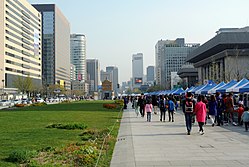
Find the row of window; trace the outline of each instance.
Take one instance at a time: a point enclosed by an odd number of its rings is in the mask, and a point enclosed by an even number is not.
[[[4,46],[10,49],[25,55],[39,60],[41,59],[36,57],[35,56],[30,54],[30,53],[23,50],[21,50],[12,46],[8,44],[7,44]]]
[[[5,70],[8,71],[17,73],[21,74],[28,75],[31,77],[41,77],[41,75],[36,74],[29,72],[21,70],[14,69],[12,68],[6,67]]]
[[[32,66],[25,64],[23,64],[9,60],[6,60],[6,63],[14,65],[28,69],[34,70],[37,71],[41,71],[41,69],[32,67]]]
[[[38,22],[28,15],[28,14],[18,7],[13,3],[9,0],[7,0],[9,4],[15,8],[15,10],[7,5],[6,6],[8,9],[14,13],[20,18],[21,18],[29,24],[33,26],[31,27],[37,28],[35,29],[40,29],[39,27],[41,26],[39,22]],[[21,11],[21,12],[23,15],[20,14],[16,11]],[[38,21],[39,19],[39,21],[41,20],[36,17]],[[19,18],[18,20],[20,22]],[[31,19],[32,21],[32,22],[30,21]],[[30,10],[29,12],[31,13]],[[27,26],[30,27],[29,25]]]
[[[21,3],[20,4],[19,0],[13,0],[23,9],[25,10],[21,10],[20,10],[21,9],[16,6],[18,11],[18,8],[20,12],[21,11],[22,11],[22,12],[25,16],[29,18],[39,26],[41,26],[39,24],[40,20],[39,17],[38,17],[35,15],[30,11]],[[10,2],[10,0],[6,0],[9,2]],[[31,14],[31,18],[30,16]],[[39,13],[38,14],[39,16]]]

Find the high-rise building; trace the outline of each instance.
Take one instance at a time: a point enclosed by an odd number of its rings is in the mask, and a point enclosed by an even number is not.
[[[87,68],[88,80],[90,84],[90,90],[91,92],[98,91],[98,86],[100,83],[100,65],[98,60],[96,59],[86,59],[87,64]]]
[[[110,66],[106,67],[106,72],[108,72],[112,73],[112,79],[111,80],[113,88],[114,94],[116,97],[118,94],[118,89],[119,91],[118,84],[119,84],[118,79],[118,68],[114,66]]]
[[[112,78],[113,73],[111,72],[106,72],[103,70],[101,70],[100,73],[100,81],[102,82],[106,80],[112,81],[112,80],[113,76]]]
[[[71,34],[70,39],[70,43],[71,49],[70,47],[71,55],[71,64],[75,65],[76,71],[76,79],[79,81],[83,81],[83,83],[86,79],[86,39],[85,35],[81,34]]]
[[[41,43],[41,17],[39,12],[31,5],[25,0],[1,0],[0,3],[0,76],[1,84],[3,88],[15,88],[15,82],[19,76],[23,78],[29,77],[32,81],[35,86],[41,87],[42,72],[41,61],[42,56]]]
[[[156,47],[156,83],[166,88],[166,89],[170,89],[171,87],[171,72],[177,72],[182,66],[182,65],[186,64],[186,58],[189,53],[201,45],[199,44],[186,44],[184,38],[178,38],[175,40],[161,40],[157,42],[155,49]]]
[[[133,88],[140,88],[140,87],[143,83],[143,54],[141,53],[136,53],[138,54],[133,54],[132,59],[132,82]]]
[[[147,69],[147,82],[149,85],[153,85],[154,83],[155,78],[154,75],[155,71],[155,67],[153,66],[148,66]]]
[[[44,85],[51,85],[58,84],[65,87],[66,89],[70,89],[71,86],[70,81],[70,25],[68,21],[61,11],[57,8],[55,4],[34,4],[33,6],[39,11],[41,12],[42,16],[42,47],[43,51],[42,58],[42,79]]]

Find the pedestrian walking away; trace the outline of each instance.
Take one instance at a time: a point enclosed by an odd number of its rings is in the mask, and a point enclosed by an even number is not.
[[[195,102],[193,98],[193,96],[191,92],[187,92],[186,97],[187,98],[183,99],[183,110],[185,117],[185,121],[187,130],[187,134],[190,135],[192,128],[192,122],[195,105]]]
[[[147,117],[147,121],[150,122],[151,122],[151,117],[152,113],[151,115],[153,107],[152,105],[152,101],[151,98],[148,98],[146,101],[145,110]]]
[[[175,105],[172,99],[172,97],[169,97],[168,106],[168,110],[169,122],[171,122],[171,119],[173,123],[174,121],[174,113]]]
[[[206,104],[204,102],[203,104],[204,97],[203,95],[199,95],[197,101],[196,105],[195,106],[195,111],[194,111],[196,114],[196,119],[198,123],[199,127],[199,132],[202,136],[204,134],[204,130],[203,127],[205,123],[206,119],[206,112],[207,112],[206,108]]]

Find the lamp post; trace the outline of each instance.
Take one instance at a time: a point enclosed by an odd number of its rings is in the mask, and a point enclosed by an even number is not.
[[[4,81],[6,80],[2,79],[2,83],[3,83],[2,87],[3,91],[2,94],[3,92],[2,100],[4,96]]]

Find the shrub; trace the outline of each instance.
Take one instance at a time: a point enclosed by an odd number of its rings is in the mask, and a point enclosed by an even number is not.
[[[115,104],[118,104],[120,106],[124,106],[124,100],[115,100]]]
[[[29,162],[31,158],[35,157],[37,154],[37,152],[36,151],[20,150],[15,150],[13,151],[12,151],[7,159],[7,161],[17,163],[25,163]]]
[[[64,124],[58,123],[56,124],[51,124],[46,127],[46,128],[50,128],[65,129],[69,130],[80,129],[86,129],[87,127],[88,126],[83,123],[70,123]]]
[[[65,100],[60,103],[71,103],[71,101],[69,100]]]
[[[115,104],[103,104],[103,107],[109,109],[116,109],[117,107],[117,105]]]
[[[15,104],[15,107],[24,107],[26,105],[24,104]]]
[[[34,103],[29,106],[43,106],[48,104],[44,102],[40,103]]]

